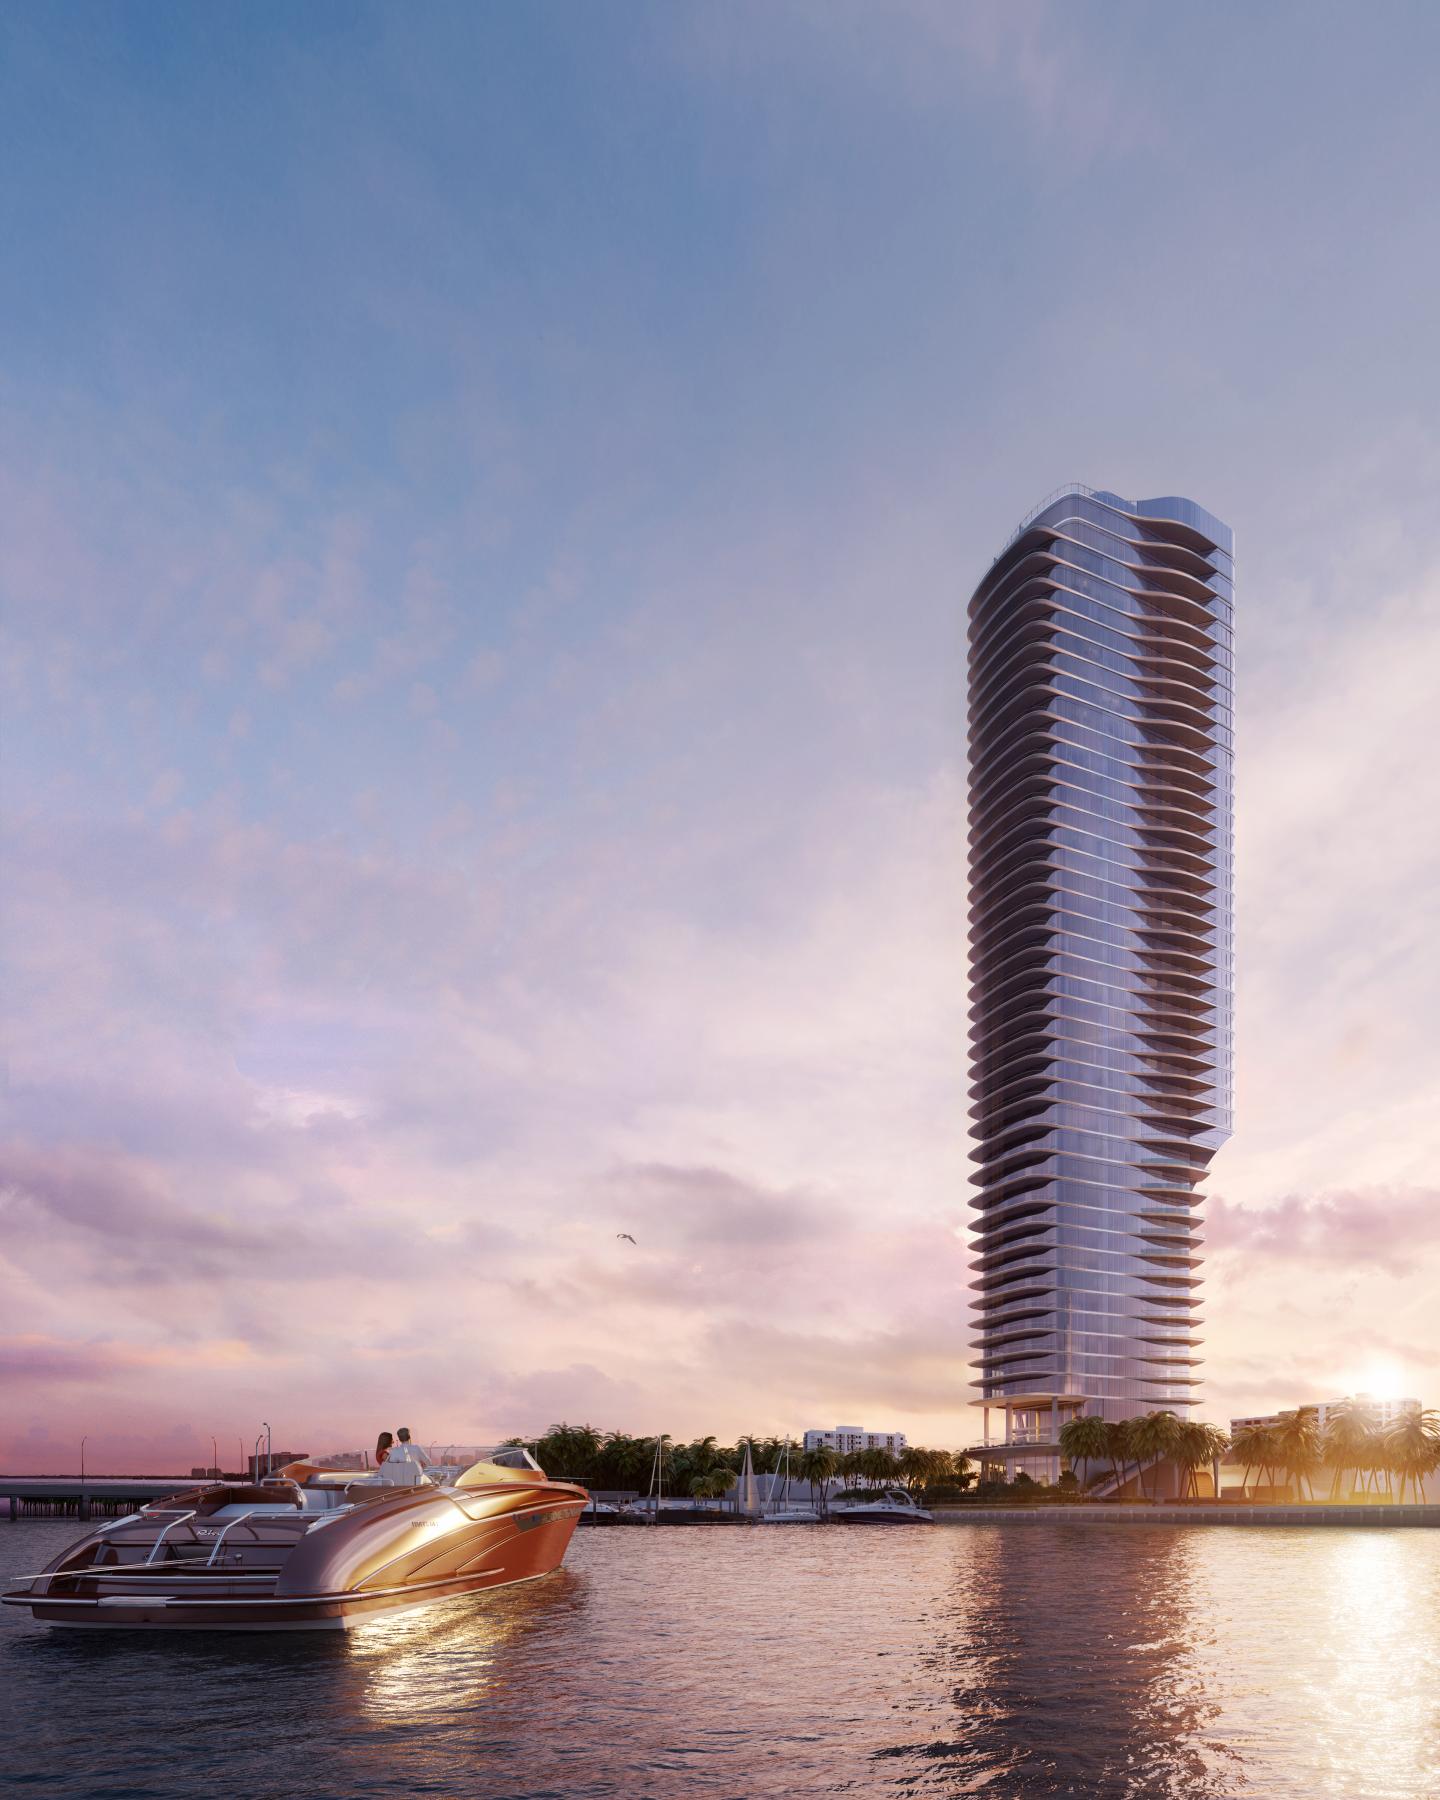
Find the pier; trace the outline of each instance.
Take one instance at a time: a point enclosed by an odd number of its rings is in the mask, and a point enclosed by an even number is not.
[[[85,1521],[93,1516],[114,1517],[129,1513],[146,1504],[194,1486],[194,1480],[182,1477],[146,1478],[17,1477],[0,1475],[0,1505],[11,1522],[24,1517],[74,1517]]]

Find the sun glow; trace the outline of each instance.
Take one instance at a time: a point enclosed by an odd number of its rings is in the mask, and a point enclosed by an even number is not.
[[[1406,1397],[1405,1372],[1393,1363],[1376,1363],[1371,1365],[1361,1374],[1356,1376],[1348,1386],[1347,1391],[1353,1394],[1365,1394],[1378,1401],[1389,1401]]]

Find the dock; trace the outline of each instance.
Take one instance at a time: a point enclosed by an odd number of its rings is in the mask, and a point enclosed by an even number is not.
[[[85,1521],[93,1516],[114,1517],[129,1513],[150,1502],[193,1487],[196,1481],[186,1477],[144,1478],[17,1477],[0,1475],[0,1504],[11,1522],[24,1517],[74,1517]]]

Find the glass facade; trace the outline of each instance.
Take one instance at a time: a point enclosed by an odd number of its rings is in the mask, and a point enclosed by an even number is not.
[[[1052,496],[1023,522],[975,590],[969,609],[972,1116],[978,1149],[975,1279],[981,1400],[1037,1426],[1056,1404],[1117,1419],[1166,1406],[1184,1417],[1198,1396],[1201,1185],[1213,1153],[1230,1133],[1232,1080],[1232,846],[1233,544],[1231,531],[1189,499],[1127,500],[1079,486]]]

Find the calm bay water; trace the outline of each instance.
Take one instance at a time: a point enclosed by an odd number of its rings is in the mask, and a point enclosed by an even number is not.
[[[1440,1796],[1440,1531],[1102,1528],[1062,1524],[921,1530],[581,1531],[560,1574],[534,1586],[373,1623],[346,1637],[235,1638],[55,1633],[6,1608],[0,1616],[0,1788],[110,1800],[302,1793],[310,1800],[377,1794],[483,1796],[487,1800],[704,1795],[1274,1796],[1374,1800]],[[0,1566],[30,1571],[79,1533],[74,1521],[0,1523]]]

